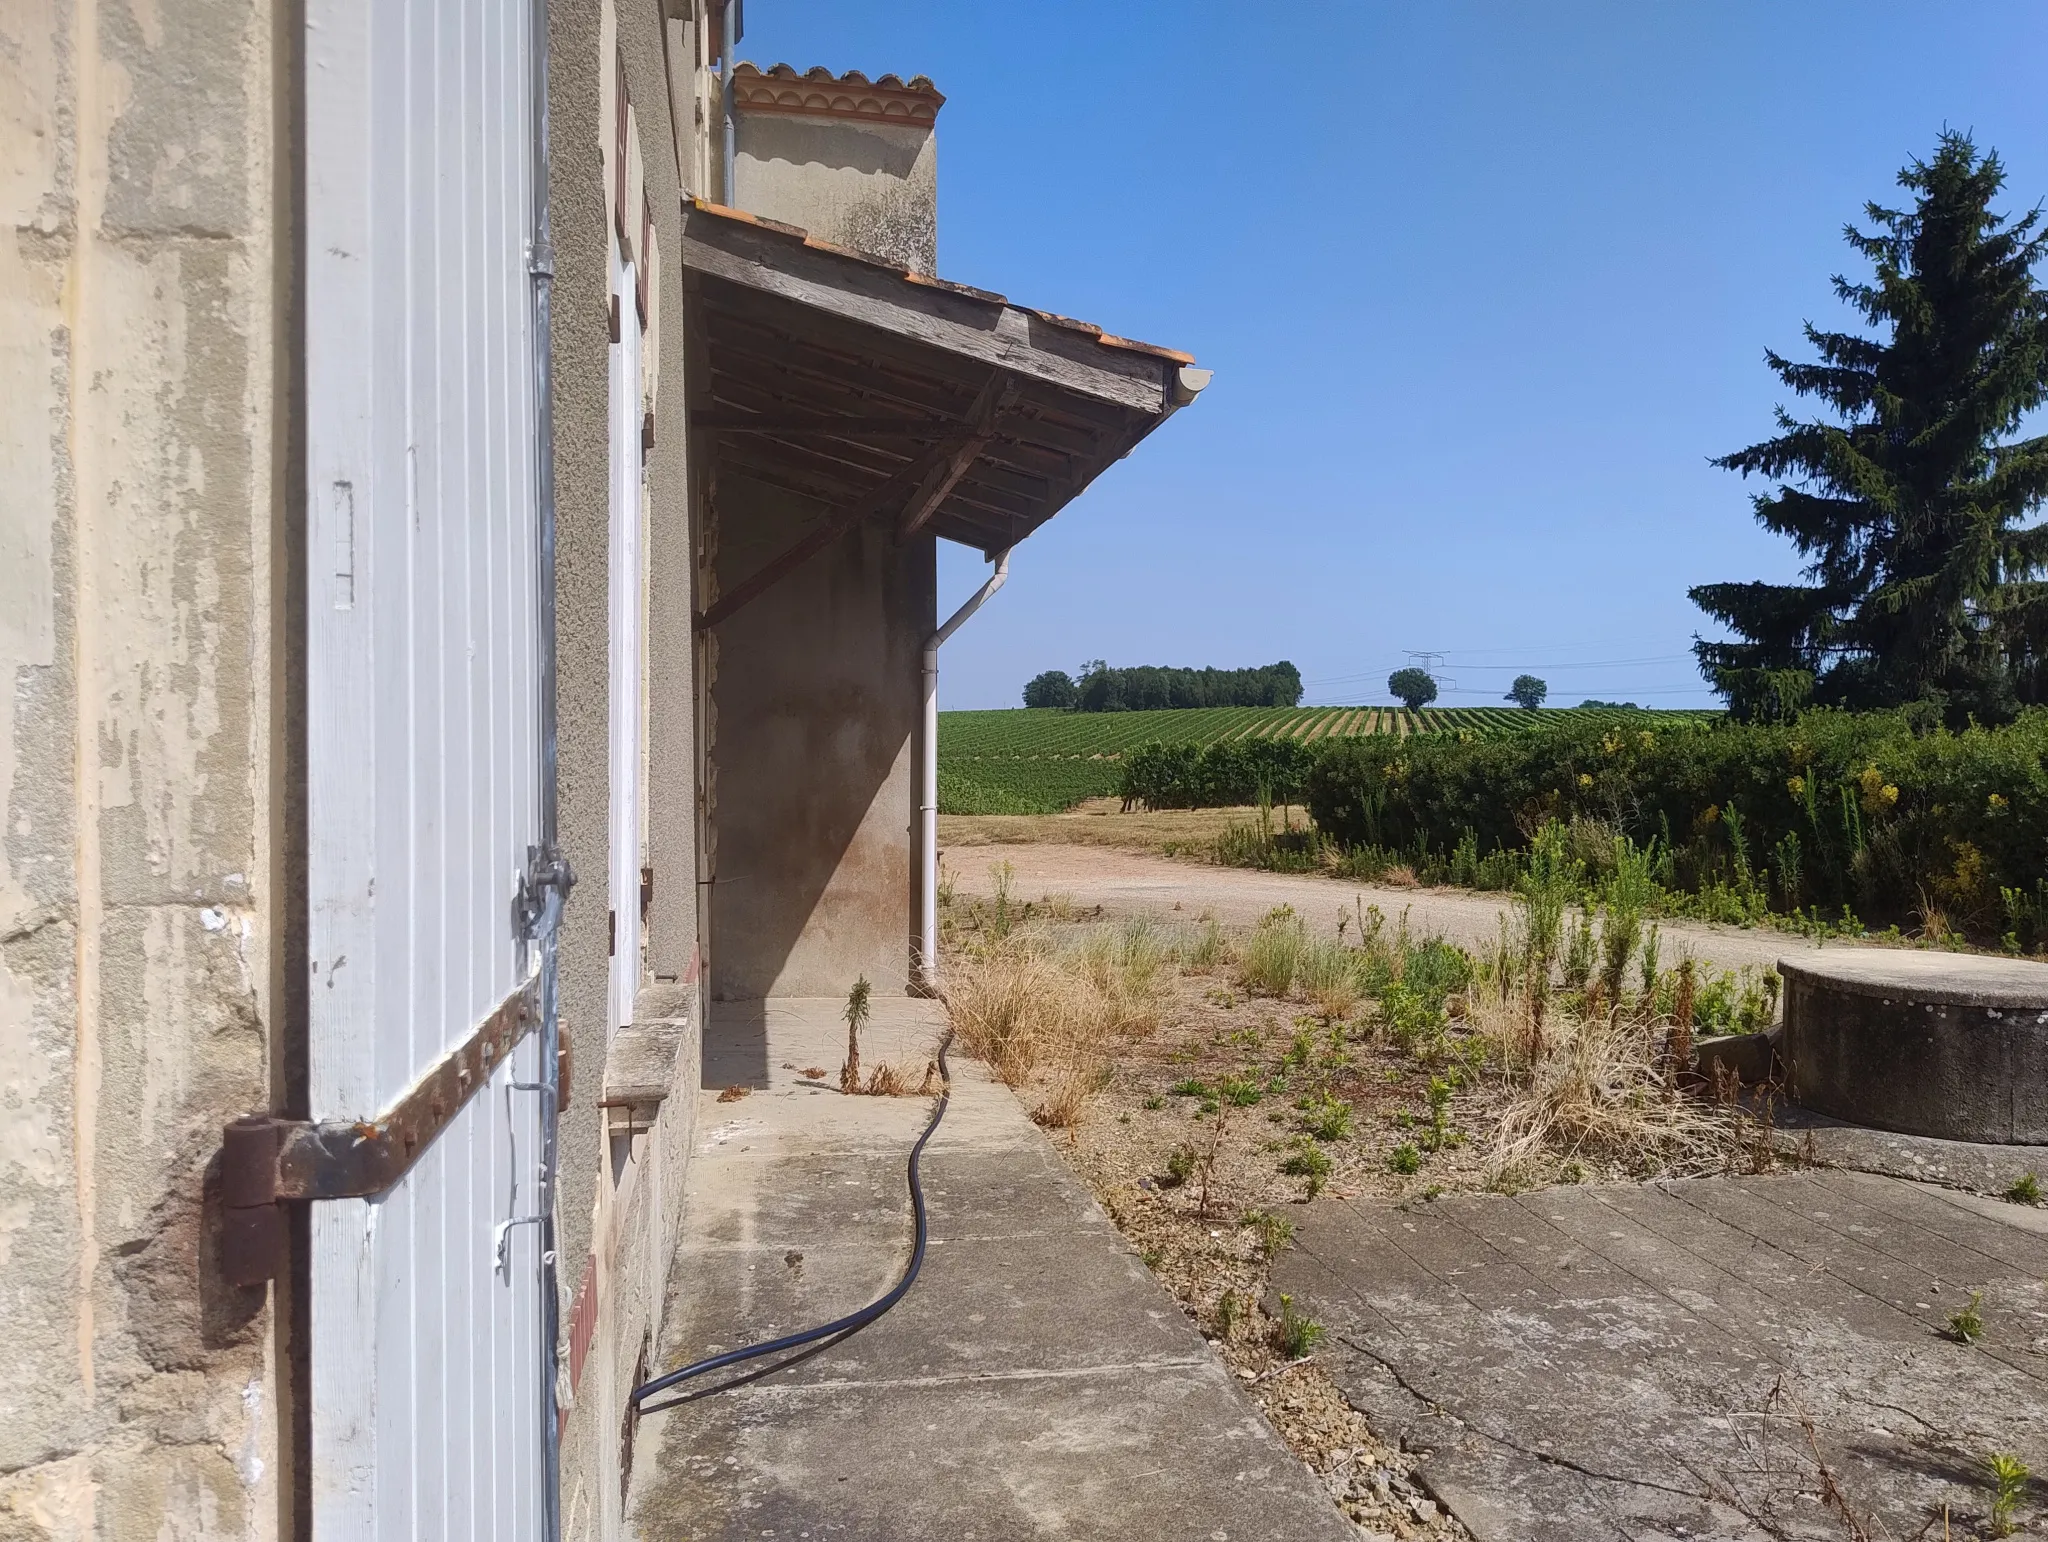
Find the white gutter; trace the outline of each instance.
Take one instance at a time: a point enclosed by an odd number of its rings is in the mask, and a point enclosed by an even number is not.
[[[917,967],[922,987],[936,994],[939,984],[937,901],[937,717],[938,649],[1006,582],[1011,549],[1004,549],[995,560],[994,572],[978,591],[929,637],[923,648],[922,663],[924,700],[921,754],[922,758],[920,940]]]

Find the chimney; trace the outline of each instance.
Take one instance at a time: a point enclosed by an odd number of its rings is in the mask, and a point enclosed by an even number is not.
[[[823,239],[875,255],[925,275],[936,273],[936,116],[945,99],[925,76],[906,82],[889,73],[872,82],[857,71],[836,76],[821,67],[802,73],[783,63],[764,71],[743,62],[736,68],[737,144],[732,203],[744,211],[798,226]]]

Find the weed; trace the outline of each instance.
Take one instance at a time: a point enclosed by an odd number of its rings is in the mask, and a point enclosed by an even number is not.
[[[1141,1262],[1150,1270],[1157,1270],[1164,1258],[1163,1250],[1157,1247],[1150,1247],[1141,1251],[1140,1256]]]
[[[1287,1360],[1299,1360],[1311,1353],[1325,1336],[1325,1329],[1312,1318],[1297,1311],[1290,1295],[1282,1294],[1280,1298],[1281,1314],[1274,1326],[1273,1344]]]
[[[1290,1154],[1280,1163],[1280,1170],[1284,1175],[1301,1177],[1307,1180],[1309,1197],[1314,1198],[1334,1168],[1332,1160],[1311,1137],[1298,1136]]]
[[[1254,1229],[1262,1255],[1269,1261],[1291,1240],[1295,1230],[1294,1223],[1268,1210],[1256,1209],[1246,1212],[1239,1224]]]
[[[1257,1080],[1244,1077],[1225,1077],[1219,1082],[1217,1090],[1219,1097],[1233,1106],[1246,1107],[1258,1105],[1263,1095],[1263,1087]]]
[[[1219,925],[1213,919],[1204,923],[1190,935],[1184,935],[1178,949],[1179,962],[1186,971],[1197,974],[1210,972],[1226,959],[1228,950],[1226,939]]]
[[[2016,1180],[2004,1193],[2004,1197],[2013,1203],[2027,1205],[2039,1205],[2042,1195],[2042,1189],[2037,1173],[2029,1171]]]
[[[1981,1339],[1984,1333],[1984,1323],[1980,1311],[1982,1291],[1973,1291],[1968,1303],[1960,1310],[1950,1315],[1947,1320],[1948,1329],[1959,1343],[1972,1344]]]
[[[1203,1117],[1212,1116],[1218,1113],[1220,1108],[1219,1102],[1212,1097],[1203,1101],[1198,1107],[1196,1111],[1198,1115]]]
[[[1175,1096],[1200,1098],[1207,1099],[1210,1095],[1210,1089],[1206,1083],[1196,1078],[1186,1078],[1170,1086],[1169,1091]]]
[[[1280,1066],[1284,1069],[1306,1068],[1315,1055],[1318,1042],[1317,1036],[1312,1028],[1302,1027],[1297,1029],[1287,1050],[1283,1054]]]
[[[1449,1104],[1454,1091],[1452,1082],[1432,1076],[1428,1089],[1430,1125],[1425,1141],[1431,1151],[1440,1151],[1458,1139],[1448,1124]]]
[[[1164,1108],[1166,1104],[1164,1096],[1154,1095],[1146,1098],[1143,1103],[1145,1110],[1156,1111]]]
[[[848,1028],[848,1054],[840,1074],[842,1094],[856,1094],[862,1089],[858,1035],[861,1028],[867,1024],[871,1014],[871,985],[863,974],[851,988],[843,1016]]]
[[[1234,1290],[1226,1289],[1219,1300],[1215,1316],[1217,1338],[1227,1341],[1232,1338],[1236,1325],[1243,1315],[1243,1302]]]
[[[1312,1100],[1304,1100],[1303,1130],[1316,1141],[1333,1142],[1348,1139],[1351,1135],[1353,1111],[1350,1103],[1338,1098],[1325,1096]]]
[[[1195,1174],[1198,1156],[1192,1144],[1183,1142],[1175,1147],[1168,1155],[1164,1173],[1160,1181],[1164,1187],[1181,1187]]]
[[[866,1095],[889,1097],[901,1096],[910,1090],[911,1083],[907,1074],[898,1067],[885,1062],[871,1072],[862,1090]]]
[[[1560,1180],[1566,1184],[1580,1184],[1586,1181],[1587,1173],[1583,1165],[1576,1161],[1567,1161],[1560,1170]]]
[[[1398,1174],[1412,1175],[1420,1171],[1422,1163],[1422,1154],[1414,1143],[1402,1143],[1394,1148],[1387,1157],[1387,1164],[1390,1170]]]
[[[1993,1536],[2004,1537],[2012,1535],[2016,1529],[2015,1515],[2031,1475],[2029,1466],[2017,1457],[2007,1453],[1994,1452],[1985,1459],[1984,1466],[1994,1488],[1990,1519]]]
[[[1282,998],[1292,992],[1308,938],[1303,925],[1290,906],[1282,905],[1264,917],[1242,947],[1238,970],[1240,980],[1248,990]]]

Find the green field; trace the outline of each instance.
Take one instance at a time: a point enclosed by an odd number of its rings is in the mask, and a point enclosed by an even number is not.
[[[1287,708],[1206,708],[1084,714],[1046,708],[941,712],[939,734],[941,811],[952,813],[1051,813],[1090,797],[1117,793],[1124,751],[1152,742],[1204,745],[1226,739],[1287,737],[1308,743],[1378,734],[1470,733],[1487,737],[1573,722],[1675,722],[1719,716],[1713,712],[1606,708],[1548,709],[1534,712],[1511,706],[1408,709],[1384,706]]]

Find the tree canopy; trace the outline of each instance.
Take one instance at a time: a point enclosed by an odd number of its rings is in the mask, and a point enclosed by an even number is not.
[[[1547,683],[1540,678],[1529,674],[1517,675],[1506,695],[1505,699],[1516,703],[1526,709],[1534,710],[1540,707],[1547,695]]]
[[[1426,671],[1418,667],[1411,666],[1394,671],[1388,678],[1388,691],[1411,710],[1418,709],[1435,700],[1438,694],[1437,682]]]
[[[1802,583],[1711,583],[1691,589],[1693,601],[1737,636],[1694,644],[1703,672],[1740,716],[1782,717],[1811,702],[1859,709],[1929,702],[1951,720],[2008,718],[2019,704],[2048,698],[2048,525],[2031,521],[2048,493],[2048,437],[2012,439],[2025,414],[2048,399],[2048,297],[2033,278],[2048,238],[2038,208],[2013,221],[1990,210],[2005,180],[1995,152],[1979,154],[1968,135],[1944,133],[1932,158],[1907,165],[1897,180],[1912,196],[1910,208],[1865,207],[1871,230],[1846,227],[1845,240],[1874,270],[1867,283],[1834,277],[1834,290],[1878,335],[1804,329],[1818,362],[1797,362],[1767,351],[1767,364],[1795,394],[1817,398],[1827,411],[1812,422],[1778,409],[1776,436],[1716,460],[1716,465],[1777,483],[1752,499],[1759,523],[1790,540],[1805,562]]]
[[[1055,669],[1042,672],[1026,684],[1023,693],[1023,705],[1028,708],[1046,708],[1071,709],[1077,704],[1079,692],[1075,682],[1066,672]]]
[[[1083,665],[1074,705],[1081,711],[1147,710],[1192,707],[1291,707],[1299,705],[1303,689],[1300,672],[1287,660],[1256,668],[1231,670],[1145,666],[1113,668],[1100,659]]]

